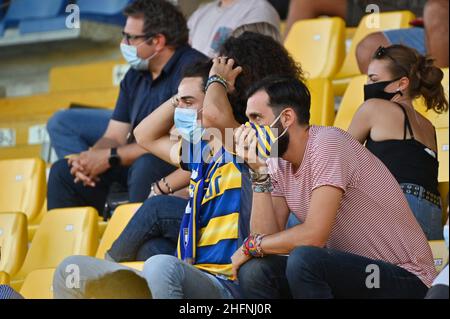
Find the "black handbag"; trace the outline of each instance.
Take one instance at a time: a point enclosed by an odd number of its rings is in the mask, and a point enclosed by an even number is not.
[[[119,184],[114,183],[110,188],[105,204],[103,212],[103,217],[104,221],[109,220],[112,216],[116,208],[121,205],[128,204],[129,202],[129,193]]]

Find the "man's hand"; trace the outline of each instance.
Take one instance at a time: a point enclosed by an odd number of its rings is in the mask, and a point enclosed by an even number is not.
[[[71,173],[75,178],[75,183],[82,182],[86,186],[94,187],[99,180],[98,176],[107,171],[110,167],[109,163],[110,149],[92,149],[82,153],[78,156],[74,156],[69,159],[69,164],[71,167]]]
[[[84,167],[80,164],[79,160],[80,156],[78,154],[76,155],[72,155],[68,157],[66,157],[68,161],[68,164],[70,168],[70,173],[75,177],[74,182],[75,183],[82,182],[85,187],[95,187],[95,182],[83,173],[84,171]]]
[[[213,59],[213,65],[210,72],[210,76],[217,75],[221,76],[223,78],[227,81],[228,89],[228,93],[234,92],[235,88],[235,83],[236,79],[243,70],[240,66],[233,68],[235,61],[232,59],[228,59],[225,57],[220,57]]]
[[[262,174],[268,174],[268,168],[266,162],[257,155],[257,145],[258,141],[255,130],[253,128],[242,125],[235,132],[234,137],[236,148],[236,152],[238,156],[242,158],[253,171],[258,172]]]
[[[232,261],[232,270],[233,276],[236,280],[238,277],[238,272],[241,266],[245,264],[247,262],[252,258],[251,256],[247,256],[243,253],[242,248],[241,246],[233,255],[231,259]]]

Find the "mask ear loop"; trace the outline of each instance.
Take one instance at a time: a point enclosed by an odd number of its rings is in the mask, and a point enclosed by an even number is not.
[[[280,120],[283,113],[282,111],[280,114],[274,121],[270,126],[270,128],[274,128],[272,127]],[[288,126],[283,132],[283,133],[278,136],[276,140],[277,141],[284,136],[287,132],[289,128]]]

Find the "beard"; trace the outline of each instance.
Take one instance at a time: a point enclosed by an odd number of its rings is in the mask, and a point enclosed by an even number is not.
[[[288,132],[286,132],[284,136],[283,136],[278,140],[276,144],[278,145],[278,151],[279,157],[283,157],[286,153],[287,152],[290,140],[290,137]]]
[[[287,152],[290,140],[289,132],[286,131],[286,132],[283,136],[278,139],[272,147],[275,152],[274,153],[271,157],[275,156],[276,157],[283,157],[286,153]],[[278,134],[282,134],[284,132],[285,128],[282,127],[281,123],[278,123],[277,127]]]

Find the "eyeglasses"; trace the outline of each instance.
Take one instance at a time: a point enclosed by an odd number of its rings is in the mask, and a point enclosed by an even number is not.
[[[122,32],[123,37],[125,40],[127,45],[130,45],[130,41],[134,41],[140,39],[146,39],[148,40],[154,36],[144,35],[132,35],[123,31]]]

